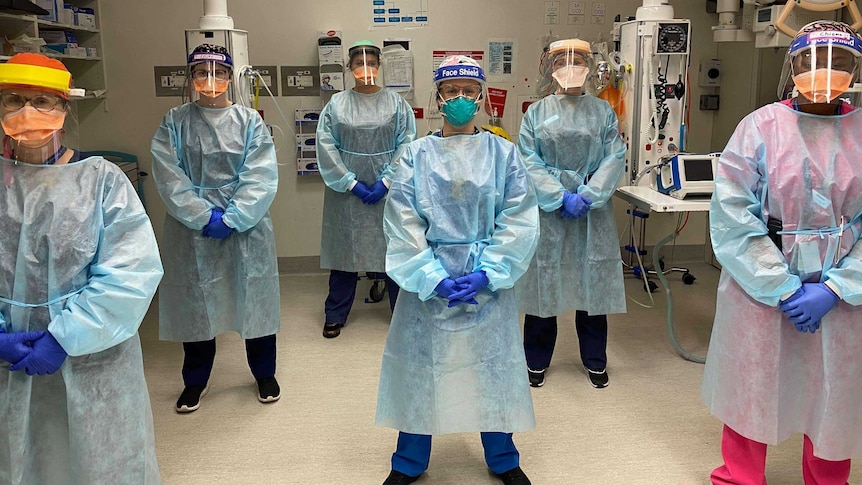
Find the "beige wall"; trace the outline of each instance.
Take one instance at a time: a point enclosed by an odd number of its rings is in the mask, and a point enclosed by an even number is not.
[[[249,31],[250,62],[261,65],[300,65],[317,63],[316,38],[318,30],[342,29],[346,45],[365,38],[380,43],[384,37],[410,37],[413,41],[417,93],[412,105],[426,107],[430,96],[431,49],[455,49],[486,50],[488,38],[512,38],[517,41],[516,76],[509,84],[491,84],[510,90],[503,125],[513,136],[517,131],[515,109],[518,94],[533,94],[540,38],[550,30],[561,37],[578,36],[595,42],[602,36],[608,41],[614,15],[633,16],[641,0],[610,1],[605,25],[579,24],[543,25],[542,1],[504,0],[436,0],[431,3],[431,26],[423,29],[390,31],[370,31],[366,3],[353,0],[289,0],[285,1],[229,0],[228,10],[237,28]],[[143,170],[149,171],[149,141],[165,112],[179,103],[179,98],[155,98],[153,65],[184,65],[184,29],[197,27],[204,1],[152,1],[112,0],[101,2],[104,55],[107,68],[108,98],[84,117],[85,148],[123,150],[140,156]],[[296,176],[292,143],[280,151],[279,192],[272,209],[277,238],[278,254],[282,257],[318,255],[324,185],[318,176]],[[701,112],[696,108],[700,93],[696,76],[698,61],[717,56],[717,47],[712,42],[711,26],[716,23],[717,15],[705,13],[704,1],[678,1],[674,2],[677,18],[691,18],[693,36],[691,86],[693,106],[689,137],[692,152],[706,152],[722,148],[714,144],[713,112]],[[146,200],[156,231],[160,234],[165,211],[149,177],[146,182]],[[648,243],[652,243],[670,231],[677,220],[671,216],[654,215],[650,219]],[[704,240],[704,217],[695,215],[680,238],[679,244],[702,244]],[[318,98],[277,98],[278,104],[291,120],[296,107],[320,107]],[[741,100],[723,91],[721,115],[727,112],[734,125],[749,106],[737,108]],[[281,126],[289,133],[271,101],[262,100],[267,122]],[[623,205],[617,201],[621,228],[625,222]],[[723,66],[731,67],[735,63],[728,50]],[[425,120],[417,120],[420,133],[426,130]],[[569,2],[561,1],[564,12]]]

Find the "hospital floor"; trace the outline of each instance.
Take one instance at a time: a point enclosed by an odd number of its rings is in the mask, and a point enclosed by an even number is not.
[[[153,304],[141,328],[146,373],[154,416],[157,454],[165,485],[231,484],[380,485],[388,474],[398,432],[373,425],[380,365],[390,314],[387,302],[364,304],[371,282],[360,280],[356,302],[341,336],[332,340],[321,337],[328,274],[286,274],[281,277],[282,315],[277,372],[283,395],[275,404],[258,403],[255,384],[246,364],[243,344],[237,334],[221,335],[209,392],[195,413],[180,415],[173,408],[181,389],[182,344],[158,341],[157,302]],[[537,428],[514,436],[521,455],[521,465],[535,485],[707,485],[709,472],[721,463],[720,444],[721,423],[710,415],[698,396],[704,366],[678,358],[671,345],[666,328],[665,292],[654,292],[654,308],[643,308],[629,300],[627,314],[609,316],[609,388],[592,389],[580,364],[573,312],[561,316],[556,352],[544,387],[532,390]],[[678,273],[670,276],[678,338],[686,350],[705,356],[714,312],[718,270],[701,262],[687,265],[698,279],[691,286],[682,284]],[[488,485],[502,483],[488,475],[478,433],[434,437],[430,467],[416,485]],[[801,485],[801,434],[769,450],[766,475],[771,485]],[[641,281],[626,276],[627,296],[650,303]],[[857,464],[850,483],[862,483],[862,472]]]

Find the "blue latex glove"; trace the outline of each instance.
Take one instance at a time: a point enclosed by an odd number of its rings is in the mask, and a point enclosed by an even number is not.
[[[462,286],[457,284],[454,280],[450,278],[446,278],[439,283],[435,288],[435,292],[440,296],[449,300],[451,295],[462,288]]]
[[[369,194],[362,199],[363,203],[370,205],[376,204],[378,202],[385,196],[388,191],[388,189],[385,185],[382,180],[378,180],[372,187]]]
[[[35,332],[27,332],[7,333],[0,328],[0,358],[11,364],[16,364],[29,355],[33,349],[31,344],[42,337],[45,332],[41,331]]]
[[[224,212],[219,209],[213,209],[211,214],[209,223],[204,228],[202,233],[204,236],[216,239],[223,239],[229,236],[233,229],[227,226],[223,221]]]
[[[795,298],[792,296],[778,307],[786,314],[799,332],[808,332],[813,333],[819,328],[821,319],[838,303],[839,299],[824,283],[803,283],[802,294]]]
[[[562,217],[572,219],[583,217],[590,210],[590,206],[592,202],[589,198],[579,194],[566,191],[563,197],[563,204],[561,208],[561,213]]]
[[[463,286],[463,289],[454,293],[449,296],[449,300],[464,300],[465,302],[475,298],[476,294],[489,285],[489,281],[484,271],[477,271],[456,279],[455,283]]]
[[[351,189],[351,192],[364,202],[366,198],[370,196],[371,192],[367,186],[364,183],[357,181],[356,185]]]
[[[43,336],[33,342],[32,352],[17,363],[11,366],[9,370],[14,371],[24,369],[27,375],[47,375],[52,374],[60,368],[67,357],[67,353],[52,335],[48,332],[43,332]]]

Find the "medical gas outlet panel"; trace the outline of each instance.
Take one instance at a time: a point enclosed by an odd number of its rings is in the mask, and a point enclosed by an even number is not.
[[[623,138],[627,145],[626,162],[626,174],[621,184],[655,186],[655,173],[650,174],[662,159],[684,150],[685,118],[688,83],[687,75],[691,42],[690,22],[686,19],[629,21],[620,24],[620,50],[622,59],[633,67],[626,80],[628,88],[624,90],[624,101],[627,108],[622,117],[621,130]]]

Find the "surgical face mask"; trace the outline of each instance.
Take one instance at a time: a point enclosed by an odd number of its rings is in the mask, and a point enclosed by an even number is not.
[[[811,101],[817,103],[826,103],[830,102],[848,90],[852,82],[853,74],[844,71],[825,68],[819,68],[812,71],[808,71],[800,74],[794,75],[792,79],[800,94]]]
[[[202,80],[194,79],[193,82],[195,90],[200,94],[211,98],[215,98],[225,93],[228,89],[230,80],[223,80],[210,77]]]
[[[563,90],[581,87],[583,86],[589,73],[589,68],[586,66],[568,65],[556,70],[552,75]]]
[[[378,76],[378,68],[371,66],[359,66],[352,71],[354,77],[358,83],[366,85],[375,85],[375,80]]]
[[[460,127],[464,126],[470,122],[478,111],[479,108],[477,100],[461,95],[444,101],[441,105],[441,111],[447,122],[454,127]]]
[[[47,112],[42,112],[33,107],[28,105],[16,111],[6,114],[0,122],[5,133],[23,146],[36,147],[43,145],[44,141],[63,128],[66,115],[66,111],[57,109]]]

